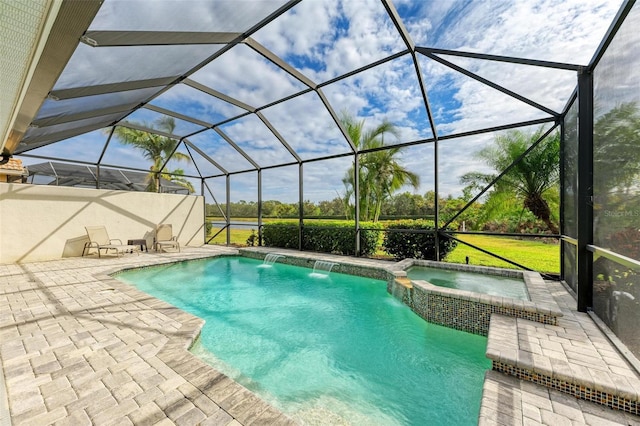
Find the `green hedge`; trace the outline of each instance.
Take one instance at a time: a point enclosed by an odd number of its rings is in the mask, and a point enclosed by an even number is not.
[[[385,232],[384,241],[383,245],[386,252],[397,259],[411,258],[418,259],[435,260],[436,255],[435,250],[435,233],[418,233],[397,231],[399,232]],[[405,220],[389,223],[386,228],[390,230],[404,230],[435,231],[434,222],[427,220]],[[443,259],[456,247],[457,241],[441,236],[439,240],[439,250],[441,259]]]
[[[335,221],[336,222],[306,223],[303,229],[303,250],[350,255],[355,255],[355,231],[353,222]],[[298,226],[291,226],[291,222],[271,222],[263,225],[263,242],[265,246],[298,249]],[[360,230],[360,250],[362,255],[374,255],[383,227],[380,223],[363,222],[359,225],[364,228],[371,228],[371,230]]]
[[[299,248],[298,238],[299,238],[298,225],[292,225],[291,222],[271,222],[263,225],[262,229],[263,245],[269,247],[275,247],[297,249]]]
[[[362,222],[360,226],[371,230],[360,230],[360,246],[361,254],[365,256],[375,254],[382,231],[384,234],[384,248],[387,253],[397,259],[412,258],[420,259],[435,260],[435,237],[433,233],[424,233],[402,232],[402,230],[434,231],[433,221],[427,220],[405,220],[389,223],[384,226],[380,223]],[[305,223],[303,230],[303,250],[350,255],[355,255],[355,231],[353,222],[339,221],[327,221],[320,223]],[[298,225],[293,225],[289,220],[279,222],[270,222],[263,225],[263,244],[268,247],[276,247],[298,249],[299,245]],[[442,236],[439,241],[441,260],[457,246],[457,241]],[[383,232],[386,229],[399,231],[397,232]]]

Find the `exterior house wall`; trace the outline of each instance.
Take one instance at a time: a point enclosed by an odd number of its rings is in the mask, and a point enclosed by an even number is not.
[[[204,242],[204,200],[201,196],[103,190],[65,187],[0,183],[0,263],[8,263],[49,260],[67,257],[80,256],[87,238],[85,226],[104,225],[111,239],[120,239],[125,245],[128,239],[146,239],[151,250],[156,225],[160,223],[172,224],[174,234],[182,246],[201,246]]]

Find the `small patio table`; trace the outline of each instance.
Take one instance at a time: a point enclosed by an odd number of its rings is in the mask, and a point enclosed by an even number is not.
[[[148,252],[147,243],[146,239],[129,239],[127,243],[129,245],[139,245],[141,252],[144,248],[145,252]]]

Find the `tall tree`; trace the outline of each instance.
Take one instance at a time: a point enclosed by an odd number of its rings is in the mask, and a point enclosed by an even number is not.
[[[510,199],[514,196],[535,216],[546,224],[549,230],[554,233],[558,233],[558,226],[553,222],[550,208],[546,198],[551,192],[556,191],[559,179],[560,136],[558,131],[550,135],[513,167],[495,184],[492,195],[498,198]],[[532,133],[528,133],[518,130],[513,130],[498,136],[494,140],[494,145],[486,147],[478,153],[477,157],[485,161],[497,173],[485,173],[473,172],[462,175],[461,182],[472,188],[484,187],[495,179],[497,175],[507,168],[544,134],[545,129],[541,127]]]
[[[377,221],[380,215],[383,202],[395,192],[408,183],[417,189],[419,185],[419,176],[403,167],[396,158],[402,149],[398,147],[388,147],[388,148],[360,154],[358,175],[359,183],[359,202],[360,220],[369,221],[367,220]],[[347,113],[342,113],[341,121],[357,150],[364,151],[380,148],[384,146],[384,136],[388,134],[398,137],[400,132],[394,125],[386,120],[378,126],[371,129],[365,129],[365,120],[358,121]],[[346,189],[345,196],[345,204],[353,208],[349,202],[355,194],[355,163],[347,172],[343,180]]]
[[[173,171],[161,170],[162,166],[166,163],[170,156],[172,160],[189,162],[191,157],[183,153],[174,152],[178,142],[171,138],[127,127],[117,126],[114,133],[117,138],[125,145],[130,145],[142,151],[145,158],[151,161],[152,163],[148,177],[149,182],[148,191],[153,192],[160,192],[160,179],[163,178],[186,188],[192,193],[194,189],[190,182],[180,176],[184,173],[182,169],[177,169]],[[164,117],[150,124],[144,123],[142,126],[172,134],[176,126],[174,118],[168,117]]]

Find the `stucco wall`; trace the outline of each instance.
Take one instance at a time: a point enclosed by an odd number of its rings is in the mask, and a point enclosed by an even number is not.
[[[80,256],[85,242],[88,241],[84,226],[105,225],[111,239],[120,239],[126,244],[125,240],[147,238],[150,250],[156,225],[160,223],[172,224],[174,233],[182,246],[198,246],[204,243],[204,199],[200,196],[193,196],[89,189],[22,184],[0,184],[0,263],[23,262],[56,259],[63,257]]]

